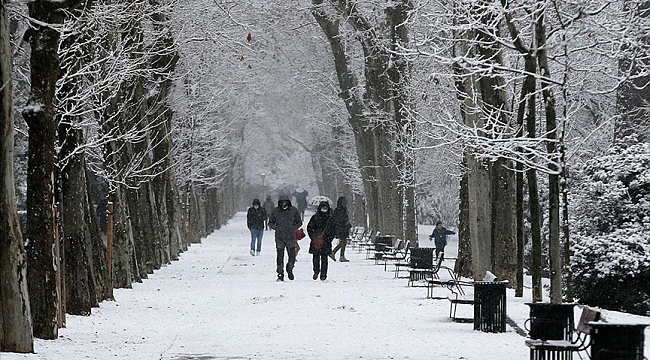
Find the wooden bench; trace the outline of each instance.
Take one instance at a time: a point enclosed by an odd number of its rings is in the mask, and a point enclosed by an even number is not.
[[[583,310],[575,330],[567,340],[547,340],[529,339],[525,341],[526,346],[530,348],[530,360],[573,360],[573,353],[584,351],[589,347],[589,341],[588,337],[591,331],[590,322],[598,321],[600,318],[600,312],[586,307]]]

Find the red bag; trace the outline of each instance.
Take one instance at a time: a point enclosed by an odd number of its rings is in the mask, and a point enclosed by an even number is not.
[[[306,236],[303,229],[301,228],[300,228],[295,231],[295,240],[300,240]]]

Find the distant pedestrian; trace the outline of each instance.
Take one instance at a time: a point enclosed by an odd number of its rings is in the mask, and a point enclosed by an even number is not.
[[[429,239],[434,241],[435,247],[435,256],[437,261],[439,256],[442,256],[441,260],[444,260],[444,250],[447,243],[447,235],[451,235],[456,234],[454,231],[448,230],[444,227],[442,221],[438,220],[435,225],[435,227],[432,233],[429,237]]]
[[[307,201],[308,193],[305,189],[297,188],[292,194],[296,199],[296,204],[301,216],[301,219],[304,220],[304,213],[307,207]]]
[[[335,253],[340,249],[341,253],[339,260],[341,262],[346,262],[350,261],[345,256],[345,251],[350,231],[351,225],[349,221],[349,215],[347,207],[347,198],[344,196],[340,196],[337,200],[337,205],[332,214],[332,219],[334,235],[340,241],[329,256],[336,261]]]
[[[264,208],[267,214],[267,218],[265,220],[265,230],[269,230],[268,222],[268,218],[271,214],[272,210],[275,206],[272,200],[271,195],[267,195],[267,196],[263,205]]]
[[[329,202],[322,200],[319,204],[315,214],[311,217],[307,226],[307,232],[311,240],[309,250],[312,255],[313,271],[313,281],[319,278],[323,281],[327,280],[328,268],[328,256],[332,250],[332,240],[334,236],[333,229],[331,222],[332,217]],[[322,237],[322,247],[317,245],[316,237]]]
[[[296,258],[296,248],[295,231],[302,226],[302,222],[300,214],[296,208],[292,206],[289,196],[285,195],[280,195],[278,202],[278,206],[273,209],[269,218],[269,227],[275,231],[275,238],[277,258],[276,259],[277,266],[276,270],[277,274],[277,281],[284,281],[284,252],[286,247],[288,255],[288,261],[286,265],[286,269],[289,280],[294,280],[293,270]]]
[[[267,218],[267,214],[265,210],[261,205],[259,199],[254,199],[251,207],[249,207],[247,214],[247,226],[250,231],[251,235],[250,252],[251,256],[259,256],[261,251],[262,241],[264,230],[264,222]]]

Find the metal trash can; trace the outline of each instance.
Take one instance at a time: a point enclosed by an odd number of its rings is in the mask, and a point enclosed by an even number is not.
[[[430,247],[417,247],[411,249],[410,264],[412,268],[419,269],[429,269],[433,267],[433,258],[434,248]]]
[[[591,344],[590,348],[592,360],[644,360],[644,330],[647,324],[621,324],[598,322],[589,322],[591,329]]]
[[[539,302],[535,303],[526,303],[530,308],[530,316],[526,323],[528,327],[530,339],[547,340],[572,340],[572,335],[575,329],[574,311],[575,303],[552,303]]]
[[[506,332],[506,289],[507,281],[503,281],[487,282],[479,281],[474,283],[474,330],[479,330],[485,332]]]

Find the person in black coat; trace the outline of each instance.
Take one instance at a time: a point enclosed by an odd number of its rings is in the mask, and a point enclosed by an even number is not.
[[[332,250],[332,241],[334,237],[333,227],[331,225],[331,210],[328,201],[321,201],[319,204],[315,214],[311,217],[307,226],[307,233],[311,240],[309,250],[312,255],[313,269],[314,273],[313,280],[317,280],[319,276],[322,281],[327,280],[328,266],[328,256]],[[322,248],[317,248],[314,244],[314,239],[318,236],[323,236],[324,242]]]
[[[263,232],[264,234],[264,223],[267,217],[267,214],[265,210],[261,205],[259,199],[254,199],[251,207],[249,207],[247,214],[247,226],[251,233],[250,252],[251,256],[259,255],[261,251]]]
[[[345,251],[350,231],[351,225],[349,221],[349,216],[347,206],[347,198],[344,196],[340,196],[337,200],[337,205],[332,214],[332,221],[334,229],[334,236],[339,239],[339,242],[332,252],[329,256],[336,261],[335,254],[340,248],[341,252],[339,260],[341,262],[346,262],[350,261],[345,256]]]
[[[287,195],[280,195],[277,207],[273,209],[269,218],[269,227],[275,231],[275,239],[277,256],[276,260],[277,264],[276,273],[277,271],[277,281],[284,281],[284,249],[286,248],[288,255],[288,261],[286,265],[286,269],[289,280],[294,280],[293,270],[296,259],[296,248],[295,231],[302,226],[302,220],[298,209],[292,206],[290,199]]]

